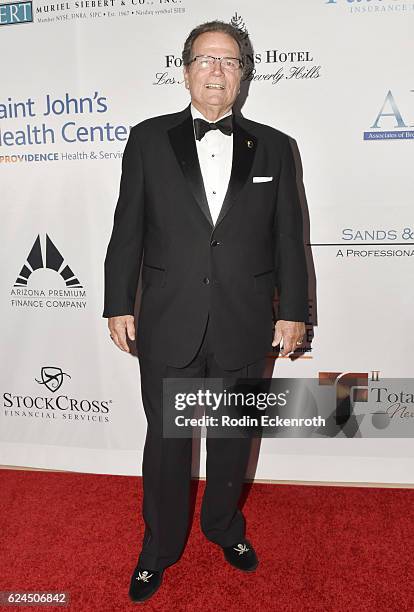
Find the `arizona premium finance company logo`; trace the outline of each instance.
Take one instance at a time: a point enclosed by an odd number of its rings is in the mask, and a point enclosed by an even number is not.
[[[11,306],[25,308],[67,308],[86,309],[86,291],[64,257],[51,239],[47,233],[42,241],[39,233],[16,279],[11,292]]]

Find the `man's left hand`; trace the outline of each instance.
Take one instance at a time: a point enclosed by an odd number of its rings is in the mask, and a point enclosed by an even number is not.
[[[306,330],[304,322],[278,320],[275,325],[274,337],[272,345],[274,347],[280,344],[280,356],[285,357],[293,353],[303,342]]]

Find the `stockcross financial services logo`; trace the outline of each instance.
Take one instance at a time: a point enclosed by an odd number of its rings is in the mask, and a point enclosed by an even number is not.
[[[11,293],[11,307],[36,308],[67,308],[86,309],[86,291],[73,271],[47,233],[42,239],[39,233],[14,283]]]
[[[31,0],[26,2],[16,2],[0,4],[0,26],[5,25],[14,25],[33,22],[33,15],[32,4]]]
[[[364,140],[384,140],[407,139],[414,139],[414,130],[410,129],[414,127],[414,124],[410,124],[406,116],[406,110],[410,107],[407,95],[407,101],[405,105],[402,93],[399,97],[398,102],[396,97],[390,89],[386,95],[384,100],[369,130],[364,132]],[[409,93],[414,95],[414,88]],[[404,103],[404,111],[402,106]]]
[[[35,377],[36,382],[47,387],[50,391],[55,392],[62,386],[63,382],[64,376],[71,378],[69,374],[63,372],[61,368],[55,367],[47,366],[41,368],[41,376],[40,381]]]
[[[40,377],[31,375],[29,379],[29,386],[22,390],[10,389],[2,394],[3,404],[3,415],[7,418],[32,420],[34,422],[40,419],[70,422],[89,423],[109,423],[112,399],[98,399],[94,397],[87,397],[61,389],[68,380],[72,381],[72,377],[61,368],[56,366],[43,366],[40,370]],[[36,382],[36,389],[32,386]]]

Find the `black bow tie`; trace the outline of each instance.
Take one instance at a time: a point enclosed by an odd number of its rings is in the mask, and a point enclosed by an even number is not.
[[[194,121],[195,134],[197,140],[201,140],[208,131],[218,129],[224,134],[230,136],[233,131],[233,119],[232,115],[229,115],[214,123],[210,123],[200,118],[195,118]]]

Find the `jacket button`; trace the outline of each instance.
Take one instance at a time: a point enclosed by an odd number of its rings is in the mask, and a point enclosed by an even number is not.
[[[214,241],[211,241],[210,245],[213,247],[220,245],[220,242],[216,240],[212,240]]]
[[[207,285],[210,283],[210,279],[207,277],[206,276],[203,280],[203,283]]]

